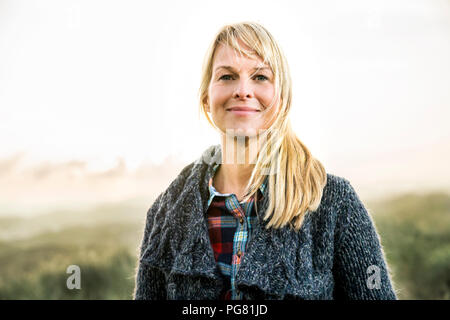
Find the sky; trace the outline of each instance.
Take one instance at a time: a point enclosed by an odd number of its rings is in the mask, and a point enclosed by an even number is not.
[[[206,50],[218,29],[225,24],[242,21],[256,21],[265,26],[274,36],[286,55],[291,72],[293,84],[292,124],[300,139],[323,164],[328,172],[347,178],[366,197],[397,191],[440,188],[450,190],[450,125],[450,1],[425,0],[366,1],[226,1],[136,1],[0,0],[0,192],[16,199],[29,195],[37,187],[29,188],[41,166],[57,171],[77,162],[89,174],[121,170],[135,177],[139,170],[152,164],[157,166],[173,160],[185,165],[194,160],[210,145],[219,143],[219,136],[198,112],[198,91],[201,67]],[[28,172],[33,178],[25,178]]]

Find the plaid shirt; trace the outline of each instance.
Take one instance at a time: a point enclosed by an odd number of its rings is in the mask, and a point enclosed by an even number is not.
[[[248,202],[239,202],[235,194],[221,194],[213,187],[213,178],[220,164],[216,164],[214,168],[214,173],[209,182],[209,189],[210,195],[208,203],[207,217],[209,229],[209,234],[216,261],[225,281],[225,287],[221,295],[221,299],[228,300],[242,300],[242,295],[235,286],[235,278],[252,232],[252,228],[258,222],[254,205],[254,196],[250,198]],[[259,187],[258,198],[258,203],[262,199],[267,180]]]

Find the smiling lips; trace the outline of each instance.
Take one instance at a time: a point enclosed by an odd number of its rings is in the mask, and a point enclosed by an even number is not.
[[[234,106],[236,107],[232,107],[225,110],[237,115],[250,115],[261,111],[259,109],[243,106]]]

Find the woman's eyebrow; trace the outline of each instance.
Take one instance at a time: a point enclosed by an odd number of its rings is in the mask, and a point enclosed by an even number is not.
[[[222,68],[233,72],[237,72],[236,71],[233,67],[224,65],[223,65],[215,68],[215,71]],[[262,66],[260,67],[255,67],[250,70],[267,70],[271,71],[271,69],[270,67]]]

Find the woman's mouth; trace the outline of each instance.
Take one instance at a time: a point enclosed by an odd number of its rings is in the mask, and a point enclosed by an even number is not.
[[[245,116],[252,115],[261,111],[257,109],[245,106],[234,106],[236,107],[232,107],[225,110],[236,115],[243,116]]]

